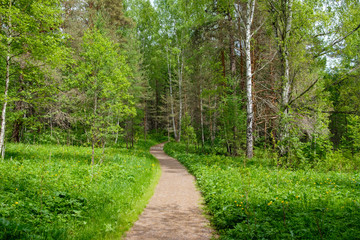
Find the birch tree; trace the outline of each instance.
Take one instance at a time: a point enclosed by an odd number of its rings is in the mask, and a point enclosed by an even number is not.
[[[329,22],[333,13],[323,10],[324,7],[321,2],[305,2],[292,0],[280,1],[268,1],[272,26],[279,60],[279,74],[280,96],[279,104],[278,145],[280,156],[285,156],[289,153],[291,142],[291,131],[295,128],[293,123],[296,118],[291,112],[299,113],[299,105],[295,104],[301,99],[305,99],[307,95],[316,90],[323,77],[320,69],[324,67],[319,58],[324,53],[324,49],[328,49],[340,39],[334,40],[330,45],[325,42],[324,37],[331,38],[332,32],[336,32],[328,26],[333,25],[337,25],[336,29],[340,28],[337,24]],[[315,106],[324,100],[319,99],[318,103],[313,100],[310,104]],[[316,123],[317,116],[311,116]],[[323,48],[322,45],[328,45]],[[298,78],[302,75],[302,79]]]
[[[171,54],[169,54],[169,50],[167,47],[166,51],[168,72],[169,82],[170,103],[171,113],[172,125],[175,139],[178,140],[177,130],[175,122],[174,104],[173,88],[172,83],[172,73],[171,58]]]
[[[11,47],[13,39],[12,13],[12,1],[10,0],[8,4],[8,10],[7,33],[5,38],[6,46],[6,70],[5,85],[4,100],[1,117],[1,122],[0,143],[0,153],[3,159],[4,157],[5,151],[5,147],[4,143],[5,139],[6,114],[6,112],[8,101],[8,94],[10,78],[10,67],[12,55],[12,49]]]
[[[64,40],[64,36],[59,29],[62,21],[61,16],[61,8],[59,0],[35,0],[30,2],[26,1],[0,0],[0,19],[1,23],[0,30],[0,50],[5,58],[5,84],[1,117],[0,146],[0,153],[3,157],[5,153],[6,117],[7,107],[10,101],[9,93],[12,79],[16,74],[16,65],[24,54],[28,55],[28,62],[35,62],[32,67],[36,68],[47,64],[55,66],[60,63],[59,58],[64,50],[59,44]]]
[[[279,142],[284,142],[289,136],[289,104],[291,92],[290,66],[289,57],[289,49],[290,39],[292,28],[292,12],[293,0],[287,0],[283,1],[269,1],[271,10],[273,14],[273,25],[279,58],[281,63],[281,89],[280,112],[279,137]],[[283,156],[287,153],[286,146],[282,145],[280,147],[280,155]]]
[[[182,50],[180,50],[177,57],[178,61],[178,79],[179,97],[179,126],[178,137],[178,141],[181,141],[182,121],[183,104],[182,93],[183,76],[184,68],[184,54]]]
[[[245,55],[246,67],[246,78],[247,112],[247,127],[246,138],[247,142],[246,153],[247,158],[252,158],[253,156],[254,141],[253,132],[254,117],[253,106],[253,88],[252,90],[253,82],[252,80],[253,76],[252,68],[251,47],[251,40],[253,35],[252,31],[252,27],[254,16],[256,0],[248,0],[246,3],[246,9],[242,9],[242,4],[239,2],[236,7],[237,12],[241,19],[241,22],[244,34]]]

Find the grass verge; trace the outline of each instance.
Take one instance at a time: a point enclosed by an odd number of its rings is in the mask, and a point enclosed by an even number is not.
[[[107,149],[102,164],[90,166],[91,154],[91,148],[49,145],[38,145],[8,144],[5,160],[0,163],[0,239],[109,239],[120,238],[136,220],[150,198],[160,176],[160,169],[158,161],[149,152],[149,147],[156,142],[149,141],[145,144],[139,144],[132,150],[111,148]],[[102,150],[97,148],[96,156],[97,161],[102,158]]]
[[[309,169],[292,171],[263,165],[266,159],[261,159],[258,164],[255,162],[247,168],[243,168],[243,159],[213,155],[186,154],[186,146],[175,143],[167,143],[165,147],[165,152],[183,163],[196,178],[199,187],[203,194],[206,206],[211,216],[211,222],[218,231],[221,239],[360,239],[360,172],[322,172]]]

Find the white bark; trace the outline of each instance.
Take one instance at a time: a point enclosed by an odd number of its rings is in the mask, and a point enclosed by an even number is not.
[[[182,87],[183,75],[184,61],[184,57],[182,52],[181,52],[178,57],[178,61],[179,75],[179,82],[178,80],[179,86],[179,128],[178,141],[182,140],[181,139],[181,133],[182,115]],[[181,54],[181,59],[180,57]]]
[[[289,56],[288,41],[289,41],[292,24],[292,0],[288,0],[287,12],[286,21],[285,37],[282,41],[284,45],[283,56],[284,71],[283,82],[282,102],[282,106],[284,110],[284,113],[288,114],[288,107],[290,96],[291,90],[290,73]]]
[[[289,40],[291,32],[292,26],[292,0],[288,0],[286,6],[285,4],[283,11],[284,25],[285,34],[282,34],[280,40],[282,42],[278,42],[280,58],[282,62],[283,73],[282,74],[282,86],[281,105],[280,109],[281,113],[279,133],[279,138],[280,142],[285,141],[289,136],[289,104],[291,92],[291,85],[292,85],[290,77],[289,49]],[[284,144],[280,146],[280,155],[286,155],[287,150],[285,146],[286,142],[284,146]]]
[[[8,93],[10,78],[10,74],[11,54],[12,32],[12,19],[11,15],[12,1],[9,1],[9,27],[8,31],[9,31],[8,35],[7,44],[6,68],[6,80],[5,85],[4,100],[3,109],[2,107],[1,121],[0,142],[0,152],[3,159],[5,155],[5,137],[6,117],[6,112],[8,101]]]
[[[177,132],[175,123],[174,106],[173,92],[172,85],[172,81],[171,64],[171,55],[169,58],[168,53],[168,48],[167,51],[167,63],[168,67],[169,83],[170,99],[171,111],[171,115],[173,128],[175,140],[178,140]]]
[[[252,35],[251,32],[251,28],[253,20],[254,13],[256,0],[248,0],[245,21],[245,46],[246,68],[246,80],[247,102],[247,149],[246,153],[248,158],[253,158],[253,131],[254,115],[253,110],[252,81],[252,77],[253,77],[251,61],[252,61],[251,56],[251,39]]]

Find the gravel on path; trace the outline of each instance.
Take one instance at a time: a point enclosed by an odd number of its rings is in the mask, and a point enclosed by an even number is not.
[[[201,209],[201,195],[195,187],[195,178],[187,172],[187,170],[176,160],[170,157],[162,151],[164,144],[160,144],[151,148],[150,151],[159,161],[162,169],[162,174],[153,196],[141,215],[130,231],[126,235],[125,240],[209,240],[213,235],[213,231],[210,227],[209,222],[202,213]]]

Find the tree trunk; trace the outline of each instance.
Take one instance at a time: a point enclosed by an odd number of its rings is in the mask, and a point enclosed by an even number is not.
[[[283,143],[279,147],[279,151],[281,156],[285,156],[289,150],[285,141],[289,136],[289,119],[290,115],[289,110],[289,103],[291,92],[290,68],[289,57],[289,40],[292,28],[292,0],[288,0],[281,4],[281,10],[280,8],[281,15],[276,18],[277,22],[273,23],[277,41],[278,49],[278,53],[281,61],[282,69],[281,80],[282,86],[282,90],[280,106],[280,113],[279,136],[279,141]]]
[[[174,108],[174,101],[173,96],[172,81],[171,64],[171,55],[169,58],[168,53],[168,48],[167,50],[167,57],[168,67],[169,83],[170,99],[171,111],[171,115],[173,128],[175,140],[178,141],[178,139],[176,127],[175,121]]]
[[[288,122],[289,120],[289,105],[288,107],[291,92],[290,89],[291,84],[290,83],[290,68],[289,63],[288,56],[285,56],[289,53],[285,53],[284,60],[283,65],[284,63],[283,83],[282,96],[280,109],[281,113],[280,119],[279,134],[279,138],[280,142],[284,142],[285,144],[286,145],[282,144],[280,146],[280,154],[281,156],[285,156],[288,152],[285,141],[289,136],[289,127],[290,127]]]
[[[157,134],[158,132],[158,124],[159,108],[159,93],[158,91],[159,87],[158,80],[156,77],[155,82],[156,87],[155,92],[156,96],[155,97],[156,101],[155,102],[155,109],[156,113],[155,120],[155,129]]]
[[[247,102],[247,149],[246,153],[248,158],[253,158],[253,129],[254,115],[253,110],[252,87],[252,82],[251,49],[251,37],[252,39],[251,30],[251,25],[252,25],[255,6],[255,0],[251,0],[253,1],[248,1],[247,6],[246,16],[245,31],[245,45],[246,67],[246,80]]]
[[[234,78],[236,74],[236,62],[235,45],[234,36],[232,27],[233,23],[232,18],[230,14],[228,14],[229,20],[229,32],[230,44],[229,48],[230,52],[230,65],[231,77]]]
[[[180,55],[178,56],[179,74],[179,126],[178,137],[178,141],[181,141],[181,133],[182,115],[182,87],[183,75],[184,61],[184,57],[182,51],[181,54],[181,61],[180,59]]]
[[[4,101],[1,117],[1,121],[0,142],[0,153],[3,159],[5,155],[5,137],[6,117],[6,112],[8,101],[8,93],[10,78],[10,74],[11,54],[12,28],[12,22],[11,13],[12,1],[9,1],[9,11],[10,9],[9,18],[9,33],[7,41],[7,46],[6,67],[6,80],[5,84]]]

